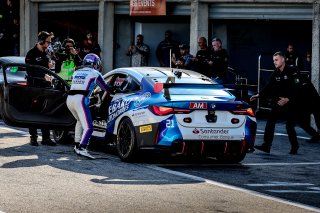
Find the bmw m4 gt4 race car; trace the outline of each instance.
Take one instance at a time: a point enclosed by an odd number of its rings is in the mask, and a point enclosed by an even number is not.
[[[115,144],[119,157],[126,162],[135,158],[141,149],[166,150],[177,154],[210,156],[215,157],[219,160],[227,162],[239,162],[243,160],[248,150],[254,146],[256,131],[256,121],[253,111],[246,102],[236,101],[235,96],[231,94],[227,88],[217,84],[209,78],[193,71],[178,69],[154,67],[134,67],[115,69],[104,75],[104,79],[114,90],[115,94],[104,93],[98,86],[90,96],[90,106],[93,118],[93,124],[94,128],[93,137],[97,137],[111,144]],[[5,77],[3,86],[4,98],[0,100],[4,118],[7,124],[24,127],[32,126],[38,128],[45,126],[51,129],[55,129],[55,140],[62,140],[73,127],[75,121],[66,107],[65,100],[69,86],[48,69],[42,68],[57,79],[52,86],[47,88],[34,88],[22,82],[7,82]],[[18,71],[25,71],[28,67],[21,65],[16,69],[17,65],[6,65],[3,71],[4,77],[7,72]]]
[[[107,73],[104,77],[107,83],[116,91],[115,95],[106,97],[98,87],[91,96],[92,112],[94,119],[93,124],[95,128],[93,135],[115,143],[121,160],[130,160],[136,156],[138,149],[154,149],[171,151],[175,153],[209,156],[213,156],[220,160],[228,162],[239,162],[243,160],[248,150],[253,148],[256,132],[256,120],[253,112],[247,102],[235,101],[235,97],[224,87],[215,83],[209,78],[192,71],[179,69],[152,67],[141,67],[137,68],[120,68]]]

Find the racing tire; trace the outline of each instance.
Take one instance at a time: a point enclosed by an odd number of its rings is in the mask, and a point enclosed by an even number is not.
[[[116,146],[117,152],[121,160],[127,162],[131,162],[135,159],[137,151],[137,148],[136,135],[134,127],[130,119],[128,118],[124,118],[120,123],[118,127],[116,142]]]
[[[57,142],[55,143],[61,143],[59,144],[67,143],[70,138],[68,134],[68,131],[58,130],[52,130],[53,139]]]

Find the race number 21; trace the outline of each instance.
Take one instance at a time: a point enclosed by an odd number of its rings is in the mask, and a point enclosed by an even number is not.
[[[166,128],[174,128],[174,121],[170,119],[167,119],[166,122]]]

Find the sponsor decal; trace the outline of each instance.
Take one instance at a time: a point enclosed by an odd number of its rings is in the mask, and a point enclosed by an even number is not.
[[[107,125],[106,121],[104,120],[93,120],[93,126],[96,127],[97,127],[105,129]]]
[[[140,133],[142,133],[151,132],[152,130],[152,125],[148,125],[144,126],[140,126],[140,127],[139,130],[140,128]]]
[[[199,129],[199,130],[195,128],[192,132],[195,134],[228,134],[229,132],[229,130],[225,129]]]
[[[205,102],[191,102],[189,106],[190,109],[207,109],[207,103]]]
[[[230,140],[234,139],[234,136],[227,135],[229,134],[229,130],[225,129],[204,129],[200,128],[200,129],[195,128],[192,132],[193,134],[198,135],[199,139],[206,140]]]
[[[135,100],[134,105],[135,107],[139,107],[141,105],[151,97],[151,93],[149,92],[147,92],[145,93],[140,96]]]
[[[199,130],[195,128],[192,132],[195,134],[199,134],[201,132]]]
[[[119,99],[112,103],[109,107],[109,113],[108,122],[112,121],[114,119],[120,115],[121,114],[125,112],[129,109],[129,106],[132,101],[132,98],[128,98],[130,99]]]
[[[138,117],[143,116],[145,115],[145,111],[142,111],[138,112],[133,112],[132,116],[134,117]]]

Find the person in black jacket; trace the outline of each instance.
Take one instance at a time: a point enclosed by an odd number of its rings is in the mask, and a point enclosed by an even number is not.
[[[320,141],[320,137],[319,132],[316,131],[310,124],[310,119],[311,113],[314,117],[316,126],[319,131],[320,128],[320,97],[316,89],[310,80],[307,75],[301,75],[300,80],[300,87],[297,93],[298,99],[296,103],[295,104],[296,110],[300,112],[296,114],[296,118],[297,122],[303,130],[307,132],[311,137],[311,139],[306,140],[306,142],[313,143]]]
[[[256,145],[255,148],[264,152],[270,153],[270,151],[274,135],[275,125],[280,118],[284,118],[286,121],[286,127],[289,138],[291,145],[291,149],[289,154],[297,154],[299,146],[296,134],[295,129],[294,130],[296,120],[294,117],[294,104],[297,100],[296,101],[297,97],[296,93],[299,88],[299,73],[297,69],[293,67],[286,65],[284,55],[280,52],[276,52],[273,56],[273,61],[276,69],[272,74],[270,80],[264,89],[261,90],[258,94],[254,95],[250,98],[250,102],[258,98],[267,98],[267,97],[272,99],[272,108],[266,124],[264,136],[264,143],[261,145]]]
[[[51,34],[45,31],[41,31],[38,35],[38,41],[36,45],[26,53],[25,62],[27,64],[37,65],[42,66],[46,68],[53,68],[54,66],[46,51],[46,50],[51,43]],[[52,84],[47,80],[46,74],[40,70],[34,69],[28,69],[27,72],[28,75],[27,82],[29,86],[38,87],[46,87]],[[41,129],[42,135],[42,145],[48,145],[53,146],[57,144],[50,139],[50,129]],[[37,134],[37,129],[33,128],[29,128],[30,138],[30,144],[33,146],[38,146],[37,139],[38,135]]]
[[[209,64],[211,65],[212,69],[211,75],[208,77],[210,77],[218,83],[222,84],[225,80],[227,75],[228,63],[228,59],[229,57],[226,49],[222,48],[222,43],[221,39],[217,38],[214,38],[212,41],[211,60],[210,58]]]

